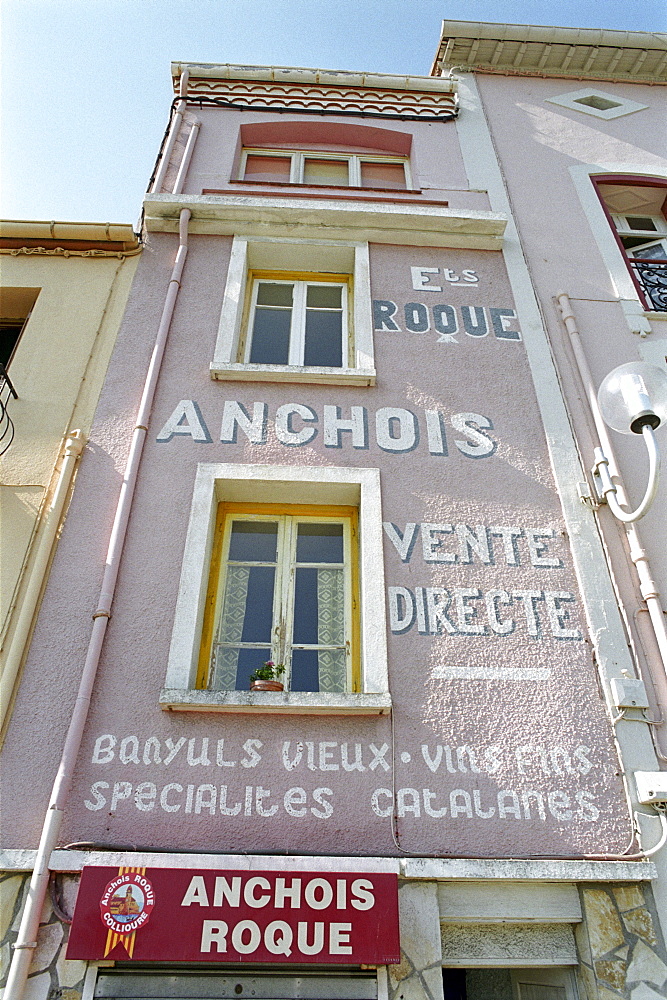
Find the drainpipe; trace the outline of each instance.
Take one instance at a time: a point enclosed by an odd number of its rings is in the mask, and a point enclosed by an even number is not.
[[[93,627],[76,701],[43,827],[41,837],[4,994],[5,1000],[22,1000],[33,952],[36,947],[40,916],[48,888],[50,857],[58,842],[59,833],[87,718],[105,633],[110,615],[132,501],[154,395],[188,249],[188,226],[191,214],[188,208],[180,212],[179,227],[180,241],[162,313],[138,411],[111,534],[97,609],[93,615]]]
[[[86,443],[86,438],[80,430],[73,430],[66,439],[62,465],[46,519],[45,525],[30,574],[28,586],[22,599],[16,625],[0,681],[0,731],[4,728],[16,680],[18,675],[42,589],[56,536],[61,523],[63,511],[77,461]]]
[[[157,173],[152,188],[153,192],[159,194],[164,181],[174,147],[182,122],[187,104],[186,99],[189,76],[189,70],[184,69],[180,76],[179,93],[180,100],[175,113]]]
[[[646,604],[659,650],[663,668],[662,675],[656,679],[656,686],[660,686],[663,705],[667,703],[667,624],[660,600],[660,592],[653,576],[647,554],[642,544],[640,535],[635,523],[624,524],[631,559],[636,568],[641,594]],[[576,362],[586,393],[600,443],[608,460],[609,475],[614,479],[617,489],[617,499],[620,504],[628,506],[628,501],[608,433],[600,412],[593,380],[583,348],[569,297],[565,292],[557,296],[562,317],[570,338]]]
[[[173,189],[173,194],[177,194],[181,193],[196,141],[201,123],[199,120],[195,120],[192,126]]]

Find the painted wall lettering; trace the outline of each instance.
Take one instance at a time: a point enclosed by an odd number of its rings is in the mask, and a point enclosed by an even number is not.
[[[447,443],[447,423],[454,433],[453,444],[458,454],[473,459],[491,457],[495,452],[498,444],[492,418],[472,411],[448,414],[436,409],[419,410],[391,406],[372,411],[363,406],[344,407],[325,403],[319,412],[310,406],[297,402],[288,402],[281,405],[271,415],[268,405],[261,400],[247,405],[234,400],[226,400],[223,404],[219,442],[227,445],[245,443],[260,446],[267,444],[273,436],[284,447],[298,447],[310,444],[320,433],[326,449],[368,450],[372,440],[383,452],[397,454],[411,452],[422,446],[432,456],[446,457],[450,454]],[[155,437],[158,443],[169,443],[175,438],[189,438],[192,442],[209,444],[213,441],[200,408],[194,400],[180,400]]]

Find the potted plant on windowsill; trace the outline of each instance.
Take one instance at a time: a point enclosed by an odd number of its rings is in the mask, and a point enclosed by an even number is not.
[[[284,686],[282,682],[279,678],[284,674],[285,668],[283,664],[275,664],[270,660],[265,662],[262,667],[256,669],[250,676],[250,691],[284,691]]]

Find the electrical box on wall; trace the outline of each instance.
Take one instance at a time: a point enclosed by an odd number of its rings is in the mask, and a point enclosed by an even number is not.
[[[619,709],[630,708],[648,708],[649,704],[645,687],[642,681],[633,678],[625,677],[611,678],[611,686],[614,699],[614,703]]]
[[[667,772],[635,772],[635,779],[637,790],[638,801],[642,804],[646,805],[667,804]]]

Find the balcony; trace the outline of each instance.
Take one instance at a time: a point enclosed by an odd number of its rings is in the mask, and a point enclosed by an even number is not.
[[[637,259],[629,259],[628,263],[647,310],[667,312],[667,261],[661,261]]]
[[[18,399],[18,396],[8,375],[4,365],[0,363],[0,457],[8,450],[12,443],[15,432],[15,427],[8,410],[10,398]]]

